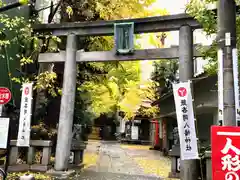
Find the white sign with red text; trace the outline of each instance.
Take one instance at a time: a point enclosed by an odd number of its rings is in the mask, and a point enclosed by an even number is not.
[[[181,82],[177,84],[173,84],[173,91],[175,102],[175,106],[178,125],[179,137],[180,141],[181,157],[182,160],[197,159],[199,158],[197,143],[197,140],[195,127],[193,107],[191,89],[191,81],[187,81],[189,82]]]
[[[30,137],[31,125],[32,105],[32,101],[33,83],[25,83],[24,85],[23,83],[22,90],[21,107],[20,111],[19,128],[18,133],[17,146],[22,147],[29,147],[30,143]]]

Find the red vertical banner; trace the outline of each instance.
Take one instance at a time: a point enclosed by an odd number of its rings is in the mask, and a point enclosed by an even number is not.
[[[155,120],[155,146],[158,146],[159,144],[159,124],[157,120]]]
[[[218,126],[212,126],[211,129],[211,137],[212,159],[212,180],[240,180],[240,157],[239,159],[240,153],[240,127]]]
[[[163,144],[163,149],[166,149],[167,147],[167,128],[166,119],[162,119],[162,130]]]

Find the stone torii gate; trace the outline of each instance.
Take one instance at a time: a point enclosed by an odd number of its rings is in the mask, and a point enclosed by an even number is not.
[[[38,24],[34,26],[34,33],[51,33],[56,36],[67,36],[67,42],[66,51],[62,51],[58,53],[44,53],[39,55],[39,63],[52,63],[63,62],[65,63],[62,95],[60,112],[58,133],[56,154],[55,161],[55,171],[64,171],[68,169],[68,162],[71,143],[74,107],[76,83],[76,62],[94,62],[117,61],[147,60],[156,59],[179,59],[179,65],[180,81],[187,81],[193,77],[193,57],[199,57],[201,55],[193,44],[193,30],[201,28],[201,25],[193,18],[185,14],[178,14],[176,15],[160,16],[154,17],[134,19],[111,21],[81,22],[54,24]],[[110,36],[114,35],[114,23],[126,23],[129,22],[134,22],[134,34],[156,32],[179,31],[179,47],[154,49],[135,50],[133,54],[129,55],[116,55],[114,51],[105,51],[87,52],[77,51],[77,36]],[[196,179],[194,173],[196,169],[195,161],[190,160],[180,163],[184,166],[183,178],[191,180]]]

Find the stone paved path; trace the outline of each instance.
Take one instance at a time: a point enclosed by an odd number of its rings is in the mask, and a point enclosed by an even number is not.
[[[78,180],[164,180],[155,173],[151,172],[138,160],[140,158],[149,157],[150,162],[151,164],[151,159],[156,160],[160,158],[160,152],[151,151],[147,149],[143,150],[139,149],[139,150],[134,149],[124,148],[119,144],[115,142],[99,142],[101,141],[92,143],[90,142],[85,153],[85,156],[88,156],[89,161],[87,166],[83,170],[75,179]]]
[[[160,178],[154,177],[145,176],[137,175],[130,175],[119,173],[101,172],[86,171],[82,173],[81,172],[81,177],[77,178],[80,180],[161,180]]]

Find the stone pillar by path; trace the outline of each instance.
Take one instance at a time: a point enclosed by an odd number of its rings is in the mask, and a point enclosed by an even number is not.
[[[233,61],[232,57],[233,53],[232,50],[236,49],[236,4],[235,0],[218,0],[217,6],[218,12],[217,10],[218,20],[218,31],[217,36],[218,46],[218,50],[222,51],[223,55],[223,107],[223,120],[222,124],[225,126],[236,126],[236,122],[235,99],[234,84]],[[222,79],[218,79],[219,82]],[[229,38],[227,34],[228,34],[229,32]]]
[[[185,82],[192,79],[193,77],[193,32],[191,27],[187,25],[185,25],[180,28],[179,35],[179,74],[180,80],[181,82]],[[198,177],[197,161],[195,160],[185,160],[180,162],[181,166],[181,173],[180,171],[181,180],[196,180]],[[194,93],[193,96],[194,98]]]
[[[58,131],[57,146],[56,150],[55,163],[54,169],[57,171],[64,171],[68,169],[68,162],[70,153],[70,149],[72,138],[72,128],[73,124],[74,106],[75,101],[76,81],[76,66],[77,68],[76,62],[77,40],[77,36],[73,34],[69,34],[67,38],[66,57],[65,65],[64,70],[64,74],[62,94],[59,122]]]

